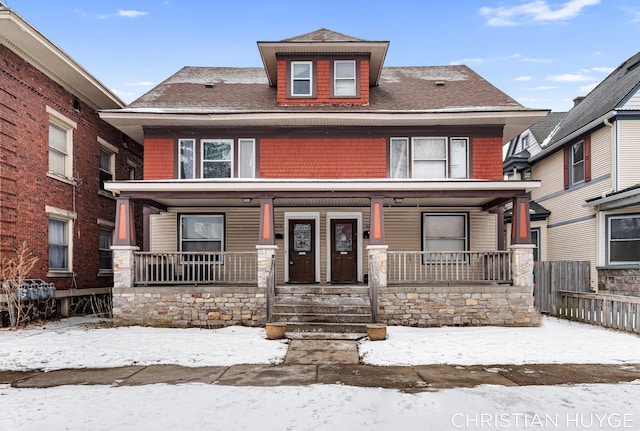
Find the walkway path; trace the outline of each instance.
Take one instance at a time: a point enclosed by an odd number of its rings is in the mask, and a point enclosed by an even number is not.
[[[194,368],[171,365],[134,366],[100,369],[66,369],[47,372],[37,371],[0,371],[0,384],[8,384],[18,388],[39,388],[66,385],[102,385],[125,386],[161,383],[176,384],[193,382],[237,386],[265,386],[325,384],[341,384],[357,386],[397,389],[410,392],[459,387],[470,387],[485,384],[512,386],[626,382],[640,379],[640,364],[614,365],[556,364],[472,366],[435,365],[383,367],[359,364],[356,341],[328,340],[292,340],[284,362],[280,364],[217,366]]]

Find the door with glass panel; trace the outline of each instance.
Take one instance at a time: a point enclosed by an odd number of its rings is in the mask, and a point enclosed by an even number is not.
[[[353,219],[332,219],[330,224],[331,234],[331,283],[353,283],[357,282],[357,220]]]
[[[298,219],[289,221],[289,283],[312,283],[316,282],[315,272],[316,274],[315,237],[315,220],[311,219]]]

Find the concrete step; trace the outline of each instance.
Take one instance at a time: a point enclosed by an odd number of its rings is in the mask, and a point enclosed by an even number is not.
[[[300,322],[280,322],[286,324],[286,333],[324,334],[331,333],[352,333],[367,334],[367,323],[322,323]]]
[[[372,319],[371,314],[346,314],[348,313],[336,314],[310,313],[273,313],[273,319],[279,322],[296,323],[316,323],[321,324],[325,323],[348,324],[364,324],[371,323]]]
[[[305,306],[303,305],[316,306],[370,306],[370,298],[367,296],[352,296],[348,297],[334,296],[318,296],[314,295],[304,296],[289,296],[281,295],[275,297],[275,304],[280,305],[298,305]]]
[[[371,314],[371,308],[369,304],[360,304],[356,305],[344,304],[329,305],[323,304],[299,304],[278,303],[276,302],[273,307],[273,313],[282,313],[293,314],[297,313],[306,314],[310,313],[327,314],[334,314],[338,315],[347,314]]]
[[[331,286],[325,285],[281,285],[275,287],[276,296],[283,295],[287,296],[300,295],[310,295],[319,296],[323,295],[330,296],[369,296],[369,288],[365,285],[335,285]]]
[[[326,332],[286,332],[284,337],[293,340],[358,340],[367,337],[366,333],[355,332],[351,333],[343,332],[344,333]]]

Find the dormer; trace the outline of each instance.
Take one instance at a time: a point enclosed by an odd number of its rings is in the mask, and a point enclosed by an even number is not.
[[[381,41],[367,41],[324,29],[276,42],[257,42],[270,86],[277,88],[277,103],[282,106],[369,105],[369,88],[378,85],[389,42]]]

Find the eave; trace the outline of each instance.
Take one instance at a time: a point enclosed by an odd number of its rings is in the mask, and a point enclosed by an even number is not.
[[[61,49],[54,44],[31,25],[10,9],[0,9],[0,43],[6,46],[38,70],[96,110],[103,109],[123,108],[126,104]]]
[[[432,111],[382,111],[360,112],[293,112],[289,111],[271,112],[200,112],[168,110],[105,110],[100,112],[100,117],[105,121],[139,142],[144,142],[144,127],[329,127],[390,127],[468,125],[504,125],[503,142],[507,142],[515,136],[548,114],[546,110],[530,110],[526,109],[512,110],[489,109],[485,110],[469,108],[465,110],[459,109]]]

